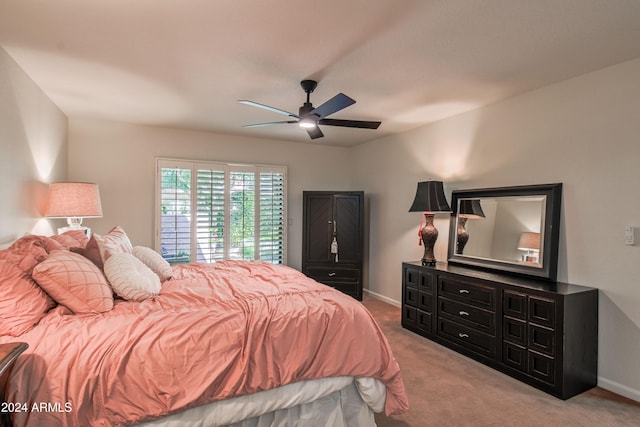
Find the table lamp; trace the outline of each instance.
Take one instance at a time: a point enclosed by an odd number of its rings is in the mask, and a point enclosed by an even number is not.
[[[536,253],[538,253],[540,249],[540,233],[534,232],[523,232],[520,236],[518,245],[518,249],[527,251],[527,255],[523,256],[523,261],[530,262],[538,262],[538,257]]]
[[[480,203],[480,199],[461,199],[460,203],[458,215],[456,250],[456,254],[462,254],[465,246],[469,239],[469,234],[466,228],[466,223],[468,219],[473,219],[484,218],[485,216]]]
[[[424,212],[425,225],[419,229],[418,233],[421,239],[420,243],[424,243],[424,254],[421,261],[423,265],[435,265],[436,261],[433,250],[436,241],[438,236],[438,231],[433,224],[434,214],[441,212],[450,212],[451,210],[444,193],[442,181],[426,181],[418,183],[414,200],[408,212]]]
[[[90,237],[90,228],[82,226],[82,218],[99,218],[103,215],[98,185],[94,183],[72,182],[50,183],[47,199],[44,216],[51,218],[67,218],[68,227],[64,227],[58,228],[58,235],[70,230],[82,230]]]

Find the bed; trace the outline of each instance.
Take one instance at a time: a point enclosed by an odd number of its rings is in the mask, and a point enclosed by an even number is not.
[[[373,413],[399,414],[409,408],[400,370],[384,335],[368,311],[357,300],[314,281],[294,269],[255,261],[226,261],[213,264],[170,265],[149,248],[133,247],[122,229],[116,227],[104,236],[94,235],[90,241],[76,231],[58,236],[25,236],[0,253],[0,343],[23,342],[30,346],[15,362],[5,389],[6,401],[12,404],[11,416],[14,426],[216,426],[220,425],[257,426],[324,425],[364,426],[375,425]]]

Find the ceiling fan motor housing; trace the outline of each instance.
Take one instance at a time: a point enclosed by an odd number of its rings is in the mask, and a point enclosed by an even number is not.
[[[305,102],[299,109],[299,114],[297,114],[301,117],[304,117],[308,115],[309,115],[310,112],[314,110],[314,109],[313,105],[309,102]]]

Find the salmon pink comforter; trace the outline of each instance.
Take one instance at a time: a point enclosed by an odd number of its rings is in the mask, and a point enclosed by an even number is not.
[[[35,328],[18,338],[30,347],[16,362],[8,387],[8,402],[25,405],[26,412],[13,412],[15,426],[104,426],[125,425],[155,418],[191,407],[235,396],[244,395],[303,380],[341,376],[380,378],[387,390],[385,412],[392,415],[407,409],[407,398],[398,365],[383,334],[366,309],[356,300],[308,278],[292,268],[257,262],[226,261],[210,265],[194,264],[174,267],[174,278],[164,283],[159,296],[140,302],[117,301],[113,310],[100,314],[73,315],[61,305],[50,311]],[[33,410],[33,403],[45,410]]]

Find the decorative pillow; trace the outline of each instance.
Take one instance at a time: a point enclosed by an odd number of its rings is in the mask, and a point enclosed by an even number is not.
[[[64,250],[51,252],[48,259],[37,265],[33,270],[32,277],[52,298],[60,304],[65,306],[75,314],[98,312],[105,312],[112,309],[114,303],[112,291],[103,273],[90,261],[81,255]]]
[[[17,240],[6,250],[0,252],[0,258],[18,266],[28,277],[36,264],[46,259],[51,251],[64,249],[59,243],[49,237],[36,235],[27,235]]]
[[[93,234],[86,246],[84,254],[87,258],[94,262],[95,265],[102,269],[105,261],[113,254],[118,253],[132,253],[132,245],[125,231],[120,226],[116,226],[105,235]]]
[[[161,287],[161,283],[158,275],[132,254],[126,253],[115,253],[106,260],[104,267],[105,274],[116,294],[121,297],[127,300],[142,300],[159,294]]]
[[[4,260],[0,260],[0,335],[5,334],[13,336],[19,336],[33,328],[49,309],[55,305],[54,301],[50,298],[16,265]]]
[[[51,238],[57,242],[64,247],[64,248],[73,252],[80,253],[82,254],[87,245],[89,239],[83,230],[71,230],[63,233],[63,234],[51,236]]]
[[[132,254],[141,261],[155,273],[157,274],[161,282],[163,282],[171,278],[173,273],[171,266],[161,255],[154,250],[150,248],[142,246],[134,246]]]
[[[40,235],[33,235],[29,234],[22,237],[15,241],[8,249],[14,250],[29,251],[33,251],[35,247],[40,248],[46,251],[47,253],[56,250],[60,249],[60,244],[56,242],[49,237]]]

